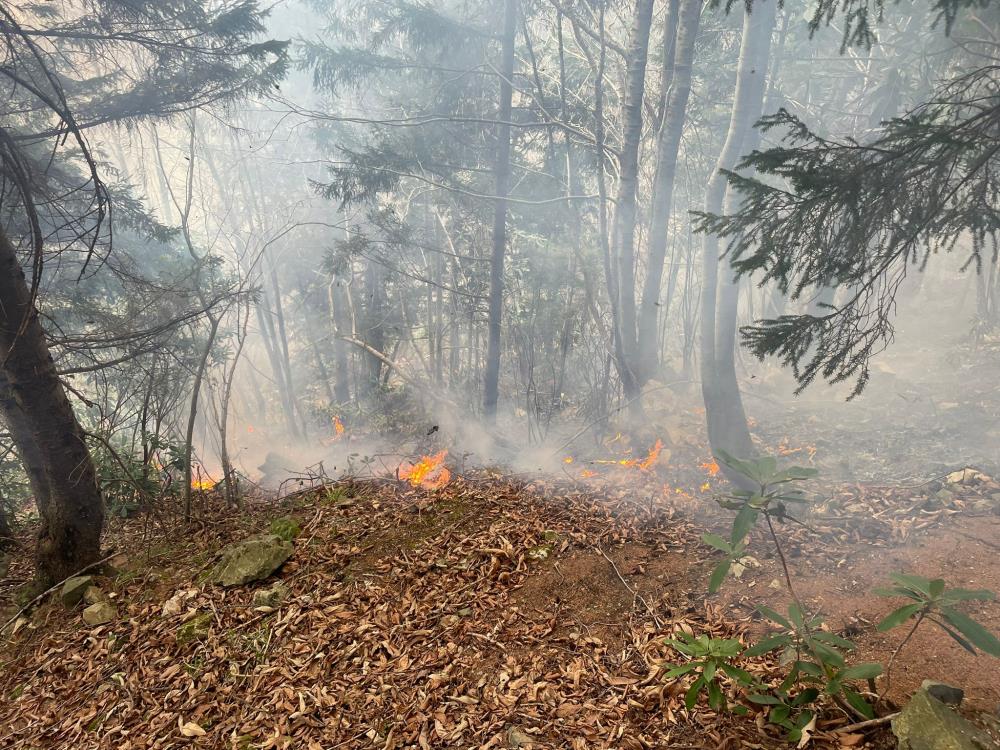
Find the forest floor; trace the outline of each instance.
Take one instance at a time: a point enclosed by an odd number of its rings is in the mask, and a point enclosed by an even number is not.
[[[690,714],[683,707],[684,682],[665,679],[662,672],[680,657],[664,641],[679,630],[743,639],[762,629],[754,603],[782,604],[779,567],[764,539],[754,539],[749,552],[757,562],[715,597],[706,597],[707,577],[716,554],[698,540],[725,519],[704,512],[711,503],[680,492],[652,504],[641,490],[652,474],[632,470],[627,480],[596,487],[569,480],[523,482],[477,470],[430,492],[392,479],[349,482],[298,493],[279,503],[257,503],[240,512],[224,509],[212,493],[201,495],[200,521],[183,533],[156,528],[149,517],[114,523],[106,544],[123,552],[114,560],[120,575],[103,583],[118,603],[119,619],[92,629],[55,601],[16,622],[0,653],[0,748],[380,748],[678,748],[726,750],[788,746],[760,714],[719,716],[700,703]],[[895,569],[946,577],[951,584],[1000,589],[998,484],[971,474],[962,482],[905,487],[850,483],[825,494],[810,519],[811,529],[788,526],[786,546],[799,590],[809,603],[821,608],[831,629],[854,638],[864,659],[887,660],[899,637],[875,633],[874,625],[893,605],[868,593]],[[270,519],[290,512],[303,526],[292,557],[278,574],[291,593],[279,608],[253,607],[255,585],[226,589],[198,583],[220,546],[267,527]],[[927,629],[899,657],[888,699],[898,703],[926,677],[964,686],[969,708],[994,711],[1000,701],[1000,671],[985,656],[975,660],[944,636]],[[832,709],[818,722],[811,748],[891,747],[886,731],[838,733],[850,720]],[[0,593],[6,605],[31,572],[27,552],[16,557]],[[992,603],[969,611],[992,631],[1000,631],[1000,607]],[[208,626],[192,640],[178,643],[178,630],[203,613]],[[764,680],[774,680],[781,669],[759,658],[743,665]]]

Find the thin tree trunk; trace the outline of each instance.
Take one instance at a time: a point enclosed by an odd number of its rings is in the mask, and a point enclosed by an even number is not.
[[[52,585],[100,559],[100,541],[104,512],[95,466],[85,443],[84,434],[56,372],[32,297],[14,247],[5,233],[0,230],[0,412],[9,429],[25,469],[41,518],[36,557],[36,578],[40,584]]]
[[[657,329],[659,320],[658,309],[662,277],[668,241],[668,229],[673,207],[673,192],[677,169],[677,158],[686,116],[686,109],[690,91],[695,41],[700,27],[701,0],[683,0],[679,15],[676,43],[664,41],[665,53],[674,52],[674,58],[663,62],[670,67],[670,83],[657,140],[657,161],[653,185],[652,211],[649,235],[648,265],[640,305],[638,326],[639,376],[642,383],[654,375],[658,362]]]
[[[618,331],[623,357],[618,366],[626,400],[640,408],[637,363],[637,334],[635,280],[635,234],[637,215],[638,162],[641,137],[645,80],[652,18],[653,0],[637,0],[634,11],[627,54],[626,89],[622,115],[623,125],[623,141],[620,159],[620,174],[616,202],[613,242],[617,267],[617,297],[620,310]]]
[[[488,306],[488,348],[484,379],[484,418],[488,424],[495,423],[499,391],[504,280],[504,264],[507,240],[507,199],[509,192],[511,172],[511,148],[510,125],[512,106],[515,37],[516,31],[516,0],[505,0],[501,60],[501,73],[495,170],[496,192]]]
[[[719,289],[719,237],[706,233],[703,246],[703,282],[701,320],[701,376],[709,442],[714,452],[724,451],[738,457],[750,457],[754,452],[736,377],[734,353],[738,289],[728,268]],[[729,182],[721,170],[733,169],[742,151],[748,131],[761,112],[771,33],[775,18],[775,3],[769,0],[754,5],[754,12],[745,15],[733,105],[726,139],[706,191],[705,212],[715,214],[722,212]]]

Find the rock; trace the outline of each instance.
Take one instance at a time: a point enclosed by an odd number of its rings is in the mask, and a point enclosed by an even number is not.
[[[86,604],[90,605],[109,600],[107,594],[98,586],[94,585],[90,585],[85,589],[83,596],[83,600]]]
[[[964,691],[960,688],[955,687],[942,683],[931,680],[924,680],[921,686],[921,690],[927,692],[930,696],[947,705],[955,706],[959,706],[962,702],[964,698]]]
[[[108,623],[116,619],[118,614],[115,605],[108,601],[100,601],[86,607],[83,611],[82,616],[85,623],[92,627]]]
[[[301,534],[301,526],[297,520],[289,515],[272,520],[270,526],[270,533],[290,542],[296,538]]]
[[[912,697],[907,705],[891,723],[892,730],[898,740],[898,750],[988,750],[996,745],[990,737],[924,690],[920,690]]]
[[[275,572],[292,555],[294,545],[275,534],[253,536],[223,548],[221,560],[209,574],[207,579],[223,586],[234,586],[265,579]]]
[[[60,593],[60,598],[64,605],[68,607],[74,607],[82,600],[87,589],[93,584],[94,580],[92,576],[76,576],[65,581]]]
[[[211,624],[214,618],[211,612],[204,612],[196,615],[178,628],[175,637],[176,642],[181,645],[197,640],[202,640],[208,636]]]
[[[253,598],[253,607],[265,607],[276,608],[288,598],[290,591],[286,585],[280,581],[267,588],[261,589],[255,592]]]

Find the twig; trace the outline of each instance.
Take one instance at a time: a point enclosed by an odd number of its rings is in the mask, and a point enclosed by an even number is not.
[[[633,594],[634,600],[636,599],[642,603],[658,628],[662,628],[662,624],[656,615],[654,610],[648,602],[635,589],[631,587],[621,574],[614,561],[599,547],[594,547],[610,564],[619,579],[629,592]]]
[[[895,712],[885,716],[862,721],[839,728],[835,730],[838,733],[848,733],[883,725],[889,722],[900,714],[900,712]]]
[[[118,554],[117,550],[112,550],[109,555],[84,567],[68,576],[55,584],[38,595],[26,604],[20,609],[0,627],[0,633],[3,632],[24,613],[49,594],[53,592],[67,581],[107,562]]]

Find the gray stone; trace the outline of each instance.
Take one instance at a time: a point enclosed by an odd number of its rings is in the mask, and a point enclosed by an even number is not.
[[[89,606],[84,609],[82,615],[84,622],[91,627],[95,627],[112,621],[117,618],[117,610],[114,604],[108,601],[100,601]]]
[[[921,685],[921,690],[925,691],[934,698],[947,705],[955,706],[959,706],[962,702],[964,698],[964,691],[960,688],[954,687],[943,683],[925,679]]]
[[[925,691],[919,690],[897,717],[891,721],[892,730],[898,740],[898,750],[995,750],[995,744],[989,736]]]
[[[290,591],[284,583],[278,581],[270,587],[258,590],[253,594],[253,607],[264,607],[277,608],[286,600],[290,593]]]
[[[83,600],[86,604],[90,605],[109,600],[107,594],[99,587],[95,585],[90,585],[85,589],[83,596]]]
[[[68,607],[74,607],[82,600],[87,589],[93,584],[94,580],[92,576],[77,576],[66,580],[62,587],[60,594],[60,598],[64,605]]]
[[[208,575],[208,580],[224,586],[244,585],[253,581],[264,580],[280,568],[293,552],[293,544],[274,534],[253,536],[232,544],[223,549],[221,559]]]

